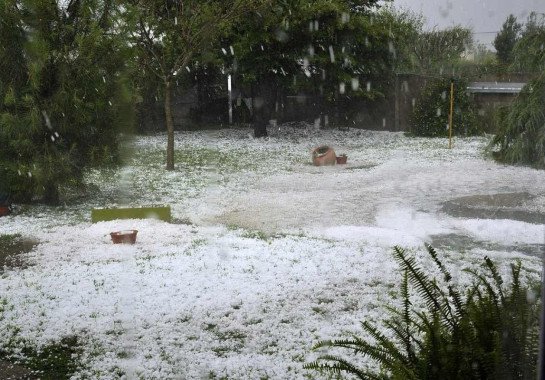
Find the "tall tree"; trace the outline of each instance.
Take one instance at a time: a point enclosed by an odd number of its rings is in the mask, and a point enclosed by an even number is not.
[[[532,12],[525,23],[524,28],[513,50],[513,56],[512,69],[527,72],[545,72],[545,15]]]
[[[138,49],[138,61],[145,69],[154,74],[163,84],[165,121],[167,132],[166,170],[174,170],[174,125],[172,113],[172,91],[173,83],[182,71],[191,65],[197,55],[210,48],[211,44],[237,20],[256,9],[259,4],[266,0],[172,0],[167,1],[159,0],[129,0],[127,8],[128,19],[135,29],[134,40]]]
[[[446,64],[452,63],[461,58],[461,54],[472,47],[473,41],[473,34],[470,29],[459,26],[455,26],[446,29],[421,32],[418,37],[414,42],[413,49],[416,60],[416,68],[421,71],[425,71],[434,70]]]
[[[533,13],[529,17],[521,37],[514,48],[515,56],[512,68],[538,74],[537,78],[529,82],[523,89],[512,104],[500,110],[497,118],[498,122],[498,132],[490,145],[496,150],[495,155],[498,160],[513,164],[522,164],[531,165],[543,169],[545,168],[545,113],[543,109],[545,102],[545,17]]]
[[[36,196],[42,197],[47,203],[59,203],[61,185],[80,183],[85,168],[94,163],[110,162],[115,158],[117,135],[120,126],[130,121],[130,95],[126,90],[122,73],[124,66],[122,37],[114,33],[112,0],[73,0],[61,3],[44,0],[6,0],[0,7],[0,47],[0,51],[3,73],[0,77],[0,141],[2,145],[0,152],[0,172],[5,175],[8,190],[15,198],[29,200]]]
[[[511,13],[503,24],[502,29],[498,33],[495,38],[493,43],[496,50],[499,62],[505,64],[510,64],[512,61],[512,55],[513,49],[520,36],[522,25],[517,22],[517,18],[513,15]]]
[[[545,170],[545,114],[543,110],[543,104],[545,104],[545,70],[538,78],[529,82],[512,104],[508,107],[500,109],[498,117],[498,132],[491,142],[491,147],[495,150],[494,155],[497,160],[511,164],[521,164],[534,166]]]
[[[323,112],[329,106],[338,111],[351,98],[371,99],[380,95],[380,87],[373,83],[373,88],[367,88],[367,82],[383,76],[394,66],[395,50],[390,25],[380,21],[376,13],[377,1],[315,0],[285,0],[277,2],[258,17],[246,20],[236,27],[224,43],[233,47],[234,55],[227,55],[226,64],[249,94],[254,99],[253,110],[254,137],[266,135],[266,127],[270,118],[274,118],[275,102],[279,95],[291,95],[303,92],[314,96],[318,112]]]
[[[394,69],[397,72],[403,72],[412,71],[416,68],[422,66],[422,62],[419,61],[419,57],[416,54],[419,50],[417,41],[421,39],[423,32],[424,19],[422,15],[413,12],[409,10],[399,10],[393,7],[385,6],[380,9],[374,16],[374,24],[381,27],[387,31],[395,52]]]

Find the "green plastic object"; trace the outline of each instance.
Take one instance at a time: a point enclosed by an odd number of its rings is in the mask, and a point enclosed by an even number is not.
[[[129,208],[115,208],[93,209],[91,213],[91,218],[93,223],[104,221],[109,221],[119,219],[157,219],[168,222],[171,222],[171,210],[169,205],[165,207],[151,207]]]

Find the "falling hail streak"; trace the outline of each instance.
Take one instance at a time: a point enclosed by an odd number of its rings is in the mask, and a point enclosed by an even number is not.
[[[50,119],[46,111],[44,110],[41,111],[41,112],[44,118],[44,120],[48,129],[52,130],[53,129],[52,126]]]

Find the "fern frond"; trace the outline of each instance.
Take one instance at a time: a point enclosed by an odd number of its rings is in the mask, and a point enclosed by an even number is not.
[[[407,270],[410,279],[426,303],[429,309],[433,309],[440,310],[445,321],[454,328],[455,324],[452,318],[452,313],[448,304],[448,300],[445,296],[444,292],[440,289],[435,281],[430,280],[427,276],[418,266],[414,258],[412,257],[407,257],[404,250],[397,246],[394,249],[394,257],[399,263],[403,270]]]
[[[342,358],[336,356],[330,355],[321,356],[315,361],[304,365],[303,368],[340,374],[343,372],[346,372],[355,376],[360,379],[365,380],[384,380],[387,378],[382,376],[371,373],[358,368],[346,360]],[[327,363],[320,363],[324,361]]]
[[[455,308],[456,313],[456,317],[461,318],[463,314],[463,303],[462,298],[460,294],[454,287],[451,283],[453,278],[450,272],[439,259],[436,251],[430,244],[426,243],[425,246],[428,252],[432,259],[443,275],[444,280],[447,285],[448,294],[453,301]],[[450,307],[450,302],[449,305],[449,312],[451,312]]]
[[[389,320],[384,322],[385,326],[389,328],[400,342],[402,344],[405,351],[404,355],[407,359],[407,363],[409,363],[412,365],[416,363],[416,353],[415,346],[422,347],[422,345],[411,331],[407,328],[394,320]]]
[[[491,274],[495,284],[502,303],[504,303],[505,299],[502,288],[503,284],[503,280],[498,271],[496,266],[488,256],[485,256],[484,261],[485,259],[485,265],[488,270]]]
[[[481,271],[465,270],[473,276],[472,284],[462,293],[457,289],[448,270],[443,265],[434,249],[428,246],[429,253],[443,275],[444,281],[437,282],[418,266],[414,257],[410,257],[399,247],[394,248],[394,256],[402,271],[402,280],[399,285],[403,306],[397,309],[386,306],[392,316],[383,322],[384,332],[365,321],[360,324],[369,340],[354,335],[347,339],[323,341],[315,345],[315,349],[329,347],[350,350],[353,354],[368,358],[381,367],[379,371],[367,371],[357,367],[357,363],[332,355],[321,356],[315,362],[307,364],[304,368],[327,371],[338,376],[342,373],[351,374],[361,379],[401,379],[405,380],[463,378],[474,379],[519,378],[535,378],[535,372],[539,331],[539,303],[533,303],[526,298],[529,288],[521,280],[521,261],[511,265],[512,280],[508,286],[504,286],[503,280],[493,262],[486,257],[484,267]],[[424,310],[415,309],[411,302],[410,292],[413,288],[421,295],[426,306]]]
[[[403,322],[408,333],[412,322],[410,316],[410,309],[411,305],[409,289],[408,282],[408,272],[406,269],[403,273],[403,277],[401,287],[401,295],[403,299]]]
[[[436,251],[430,244],[426,243],[425,246],[429,254],[432,258],[434,262],[437,266],[442,274],[443,274],[444,280],[445,282],[449,282],[452,280],[452,276],[449,271],[445,268],[443,264],[438,258],[437,252]]]
[[[382,365],[386,366],[393,362],[394,358],[388,350],[377,344],[371,344],[359,338],[352,340],[346,339],[321,341],[313,347],[314,350],[326,347],[346,348],[356,354],[360,354],[364,356],[368,356]]]
[[[388,311],[392,314],[392,318],[384,322],[386,326],[390,328],[394,333],[394,335],[399,338],[401,343],[405,343],[405,340],[401,340],[402,335],[406,337],[408,335],[413,346],[417,345],[419,350],[423,347],[423,343],[419,335],[425,331],[425,327],[417,320],[412,317],[412,314],[417,314],[413,311],[410,317],[410,329],[405,329],[404,322],[401,322],[404,316],[404,312],[391,307],[387,307]],[[403,330],[398,332],[394,330],[394,326],[397,325],[396,330]],[[394,325],[391,328],[390,325]]]
[[[477,288],[479,287],[478,285],[483,285],[487,292],[487,293],[492,300],[496,309],[499,313],[500,308],[500,304],[499,302],[500,298],[486,277],[485,279],[484,275],[483,275],[471,269],[466,269],[466,271],[474,276],[478,280]],[[482,300],[484,295],[479,291],[480,299]]]
[[[511,272],[512,276],[511,293],[513,295],[519,295],[521,291],[521,283],[520,278],[521,264],[520,260],[517,260],[515,264],[511,264]]]
[[[388,355],[403,363],[408,363],[408,358],[398,349],[396,345],[376,328],[370,324],[366,321],[361,322],[362,327],[366,332],[370,334],[373,339],[379,344]],[[354,338],[359,344],[363,344],[364,342],[361,338],[355,337]]]

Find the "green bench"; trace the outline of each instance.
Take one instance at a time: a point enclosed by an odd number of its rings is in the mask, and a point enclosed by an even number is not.
[[[119,219],[157,219],[168,222],[171,222],[171,210],[169,205],[165,207],[150,207],[128,208],[115,208],[93,209],[91,212],[91,219],[93,223],[104,221],[109,221]]]

